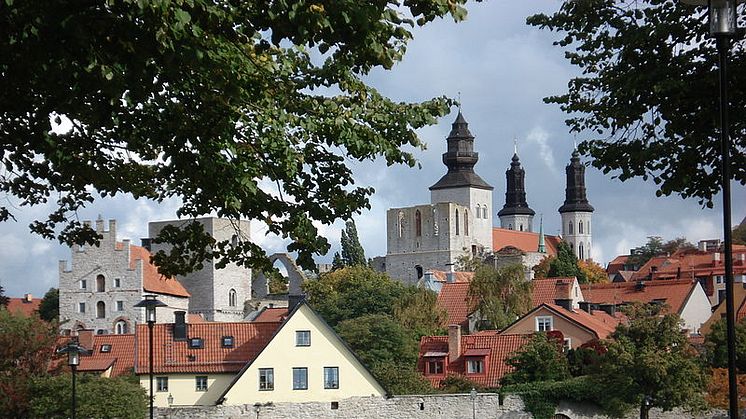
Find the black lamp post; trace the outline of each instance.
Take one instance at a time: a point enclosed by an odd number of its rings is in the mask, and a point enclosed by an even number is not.
[[[730,174],[730,146],[728,112],[728,90],[727,57],[730,49],[731,39],[736,37],[738,32],[737,19],[737,5],[745,0],[680,0],[688,5],[708,5],[710,34],[715,38],[719,57],[720,125],[720,133],[722,161],[722,173],[723,209],[725,268],[727,340],[729,387],[729,414],[732,419],[738,418],[738,400],[736,366],[735,335],[734,294],[732,248]]]
[[[72,385],[71,408],[71,419],[76,419],[76,373],[77,367],[80,363],[80,354],[87,352],[86,349],[80,346],[77,341],[71,340],[66,346],[57,351],[61,354],[67,354],[68,358],[68,365],[70,366],[72,373]]]
[[[153,419],[154,415],[154,402],[153,379],[153,329],[156,319],[156,307],[163,307],[168,305],[156,299],[156,295],[145,295],[143,300],[133,306],[136,307],[145,307],[145,319],[148,325],[149,333],[149,373],[150,419]]]

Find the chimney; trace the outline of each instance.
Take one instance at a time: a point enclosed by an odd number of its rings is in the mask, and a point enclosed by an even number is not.
[[[448,334],[448,343],[449,363],[453,363],[460,357],[461,347],[461,325],[449,325]]]
[[[82,329],[78,331],[78,344],[88,350],[93,350],[93,329]]]
[[[721,260],[719,251],[715,251],[712,255],[713,263],[715,265],[717,265],[720,261]]]
[[[26,303],[31,303],[33,300],[32,294],[28,293],[24,295],[23,301]]]
[[[599,306],[600,310],[601,310],[605,312],[611,316],[615,316],[616,310],[616,305],[614,304],[602,304]]]
[[[185,319],[186,311],[175,311],[174,313],[175,321],[173,331],[173,336],[174,340],[186,340],[187,336],[187,327]]]
[[[578,303],[581,310],[588,312],[586,313],[591,313],[591,307],[592,303],[583,301]]]
[[[303,294],[297,294],[293,295],[288,295],[288,313],[295,309],[301,302],[305,300],[305,295]]]
[[[572,304],[573,300],[571,299],[559,299],[559,298],[554,300],[555,305],[559,306],[569,311],[572,311]]]
[[[446,282],[449,283],[454,283],[455,281],[454,263],[450,263],[446,265],[450,268],[446,275]]]

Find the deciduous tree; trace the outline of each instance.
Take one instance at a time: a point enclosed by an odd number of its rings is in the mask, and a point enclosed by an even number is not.
[[[530,281],[526,281],[523,266],[518,264],[501,267],[497,269],[486,264],[477,269],[470,283],[468,294],[473,304],[473,309],[477,311],[485,324],[480,324],[480,327],[500,329],[508,325],[531,309],[531,296],[533,285]]]
[[[404,294],[395,301],[393,313],[398,322],[406,329],[414,332],[417,340],[423,336],[438,335],[444,333],[448,316],[445,310],[437,305],[437,294],[433,291],[421,288],[415,288]]]
[[[7,307],[7,306],[9,302],[9,298],[5,295],[4,289],[1,284],[0,287],[0,308],[2,308]]]
[[[714,368],[728,368],[726,319],[720,319],[714,322],[709,332],[705,337],[705,349],[707,362]],[[736,332],[736,366],[741,373],[746,373],[746,321],[742,320],[736,323],[735,334]]]
[[[550,278],[561,277],[574,277],[578,279],[579,283],[585,283],[587,282],[583,272],[580,269],[578,265],[578,260],[567,242],[561,241],[557,247],[557,256],[551,259],[549,263],[549,270],[546,276]]]
[[[458,21],[465,17],[464,0],[440,0],[326,3],[311,1],[259,1],[241,2],[196,0],[184,2],[94,0],[52,5],[36,2],[6,1],[0,14],[0,147],[1,162],[0,191],[11,197],[11,204],[0,206],[0,222],[13,218],[14,207],[49,206],[51,212],[31,224],[31,232],[68,244],[95,244],[99,240],[94,230],[80,223],[74,214],[99,198],[123,194],[158,202],[174,197],[181,203],[176,215],[186,219],[212,213],[231,219],[252,219],[264,224],[267,232],[289,239],[288,251],[297,252],[300,265],[312,270],[314,253],[325,253],[330,245],[313,223],[330,224],[367,208],[372,188],[356,186],[348,161],[384,158],[387,164],[416,164],[412,151],[423,146],[415,131],[447,113],[453,101],[442,97],[415,104],[390,100],[363,81],[372,68],[390,68],[402,58],[413,27],[447,15]],[[270,269],[264,250],[254,240],[216,242],[195,222],[185,229],[167,228],[154,240],[171,242],[174,251],[153,256],[164,274],[185,273],[211,258],[221,267],[232,260],[244,265]]]
[[[714,104],[718,98],[715,41],[707,35],[706,7],[688,6],[676,1],[648,0],[625,2],[614,0],[591,0],[587,1],[564,1],[556,13],[535,15],[528,18],[528,24],[559,32],[555,45],[565,48],[565,56],[571,64],[579,67],[580,75],[569,80],[567,93],[545,98],[545,102],[557,104],[570,115],[567,123],[571,131],[584,133],[588,138],[579,145],[579,151],[590,155],[594,166],[623,181],[632,178],[652,179],[658,187],[657,195],[679,194],[683,197],[698,197],[702,203],[712,207],[712,197],[720,190],[721,156]],[[746,97],[743,93],[746,78],[732,77],[731,124],[733,148],[731,174],[738,183],[746,184]],[[746,58],[746,51],[734,47],[730,60],[735,74],[739,74]]]
[[[585,278],[585,283],[605,283],[609,282],[609,279],[605,269],[596,262],[591,260],[587,261],[583,260],[577,261],[578,268],[581,273],[580,277]]]
[[[569,366],[568,361],[563,352],[563,344],[562,340],[542,332],[534,334],[527,343],[506,360],[506,364],[516,369],[503,377],[501,384],[506,385],[526,383],[540,381],[560,381],[570,378]]]
[[[57,321],[59,318],[59,290],[56,288],[50,288],[44,296],[41,301],[38,309],[38,313],[41,318],[49,322],[53,321]]]
[[[360,243],[356,227],[354,220],[348,220],[345,224],[345,228],[341,234],[341,244],[342,252],[341,256],[343,264],[346,266],[367,265],[363,247]]]
[[[369,314],[340,322],[336,328],[340,337],[344,340],[361,360],[370,367],[374,366],[380,363],[393,363],[412,366],[416,364],[418,353],[417,341],[412,338],[412,334],[401,326],[394,318],[386,314]]]

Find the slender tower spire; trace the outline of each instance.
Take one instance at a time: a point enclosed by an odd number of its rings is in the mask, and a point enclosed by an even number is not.
[[[532,231],[532,223],[535,213],[528,205],[526,201],[525,180],[525,171],[521,166],[519,158],[517,154],[517,141],[514,140],[514,153],[510,167],[506,172],[506,198],[504,207],[498,213],[502,228],[523,231]]]
[[[540,226],[539,235],[538,250],[536,250],[540,253],[546,253],[545,241],[545,237],[543,231],[543,213],[540,217]]]
[[[562,221],[563,238],[572,248],[576,256],[581,260],[591,259],[591,220],[594,209],[588,201],[586,194],[585,177],[584,179],[585,166],[581,164],[578,151],[574,149],[572,155],[570,164],[566,166],[566,198],[563,205],[559,209]]]

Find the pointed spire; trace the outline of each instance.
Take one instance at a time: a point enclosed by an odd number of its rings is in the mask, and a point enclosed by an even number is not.
[[[515,215],[520,214],[533,216],[535,213],[528,205],[526,201],[525,180],[525,171],[521,166],[517,152],[513,155],[510,167],[506,172],[506,180],[507,186],[505,194],[506,198],[504,207],[498,212],[498,216]]]
[[[579,154],[576,148],[571,155],[570,163],[566,167],[566,198],[564,203],[559,209],[559,213],[572,212],[593,212],[594,208],[589,203],[587,199],[584,175],[585,167],[580,161]]]
[[[538,250],[536,250],[540,253],[546,253],[545,238],[543,231],[543,214],[541,214],[540,217],[540,224],[539,235]]]
[[[459,108],[458,115],[452,124],[452,128],[447,139],[447,151],[442,156],[442,161],[448,168],[448,172],[434,185],[430,187],[430,190],[469,186],[484,189],[492,190],[493,188],[482,179],[474,172],[473,167],[478,161],[478,153],[473,150],[474,137],[469,130],[468,124]]]

